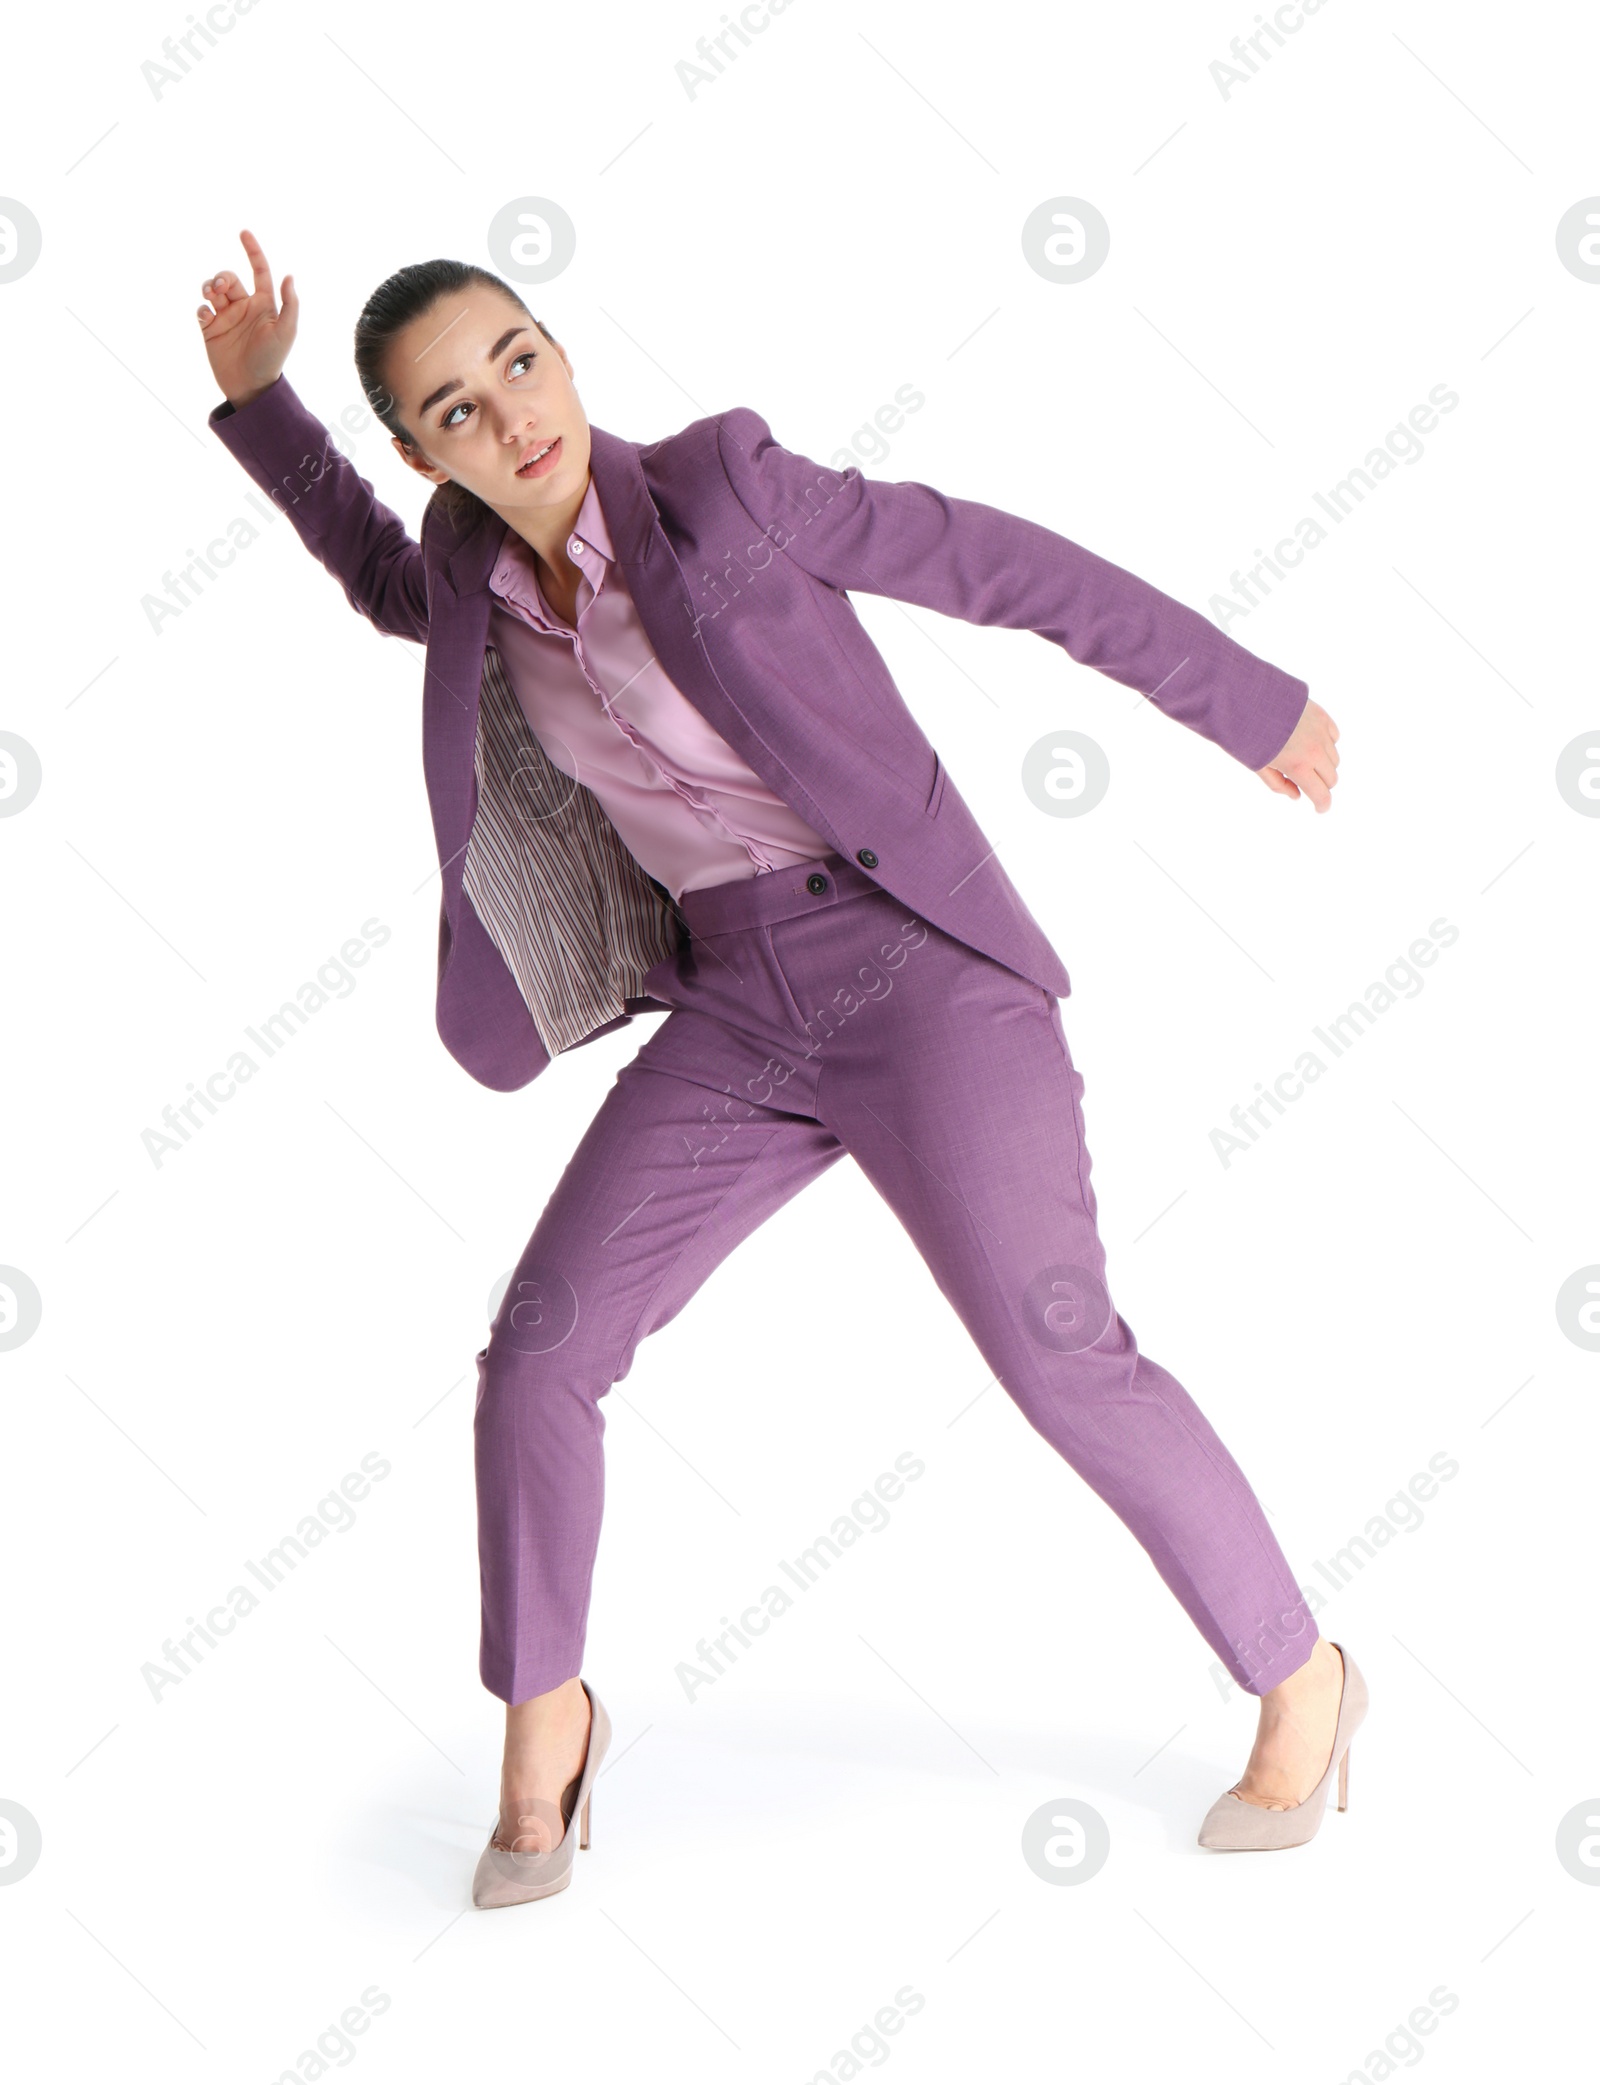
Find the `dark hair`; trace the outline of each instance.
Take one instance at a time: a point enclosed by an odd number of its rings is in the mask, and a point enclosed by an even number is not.
[[[416,447],[416,440],[401,420],[398,404],[382,373],[385,357],[399,333],[441,300],[474,284],[494,289],[525,314],[553,346],[554,338],[508,283],[478,265],[441,258],[406,266],[392,275],[371,294],[357,321],[353,340],[356,369],[368,404],[383,426],[409,446]],[[463,486],[449,480],[436,491],[450,521],[463,524],[484,511],[484,503]]]

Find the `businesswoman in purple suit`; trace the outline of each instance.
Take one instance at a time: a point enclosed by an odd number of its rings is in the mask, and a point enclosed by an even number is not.
[[[203,284],[198,321],[223,399],[208,423],[374,626],[425,646],[424,761],[441,867],[438,1032],[464,1069],[496,1091],[523,1087],[559,1055],[652,1010],[668,1014],[621,1070],[544,1206],[478,1357],[476,1443],[484,1685],[507,1704],[500,1809],[473,1882],[480,1907],[535,1901],[567,1885],[611,1725],[580,1671],[602,1504],[603,1395],[741,1239],[848,1151],[901,1221],[991,1369],[1032,1425],[1124,1521],[1240,1689],[1259,1697],[1259,1727],[1245,1771],[1203,1820],[1200,1844],[1230,1851],[1299,1845],[1315,1834],[1368,1698],[1354,1661],[1324,1638],[1240,1468],[1178,1381],[1140,1349],[1108,1291],[1080,1099],[1058,1005],[1071,983],[856,618],[848,590],[877,592],[971,621],[1036,631],[1212,740],[1277,792],[1329,808],[1339,734],[1304,686],[1166,595],[1043,526],[979,503],[831,469],[779,444],[758,412],[740,406],[640,446],[587,421],[566,351],[498,277],[441,260],[402,269],[372,295],[355,330],[364,393],[407,464],[436,487],[416,541],[282,376],[299,318],[292,276],[277,299],[261,245],[244,231],[251,284],[226,270]]]

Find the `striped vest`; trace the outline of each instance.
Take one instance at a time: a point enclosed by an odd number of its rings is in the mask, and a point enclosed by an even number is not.
[[[672,898],[628,849],[591,790],[555,767],[526,720],[496,646],[487,645],[484,655],[474,758],[479,797],[463,871],[463,889],[515,981],[550,1058],[623,1013],[625,998],[646,996],[645,973],[679,948],[687,932]]]

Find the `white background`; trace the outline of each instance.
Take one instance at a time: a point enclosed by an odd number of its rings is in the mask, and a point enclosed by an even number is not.
[[[1226,98],[1211,75],[1252,5],[978,11],[798,0],[693,97],[675,73],[723,10],[259,5],[159,97],[141,76],[185,8],[73,9],[10,71],[0,183],[44,228],[38,265],[0,290],[6,417],[7,729],[37,750],[44,787],[1,831],[10,1002],[3,1260],[38,1285],[40,1329],[0,1359],[9,1689],[0,1795],[39,1821],[42,1858],[0,1898],[19,2074],[259,2080],[317,2076],[316,2040],[374,1985],[389,2004],[325,2062],[374,2080],[485,2073],[749,2080],[1005,2074],[1204,2079],[1493,2078],[1574,2061],[1600,1899],[1556,1859],[1559,1821],[1599,1797],[1591,1581],[1599,1360],[1557,1323],[1557,1290],[1600,1256],[1594,1201],[1595,821],[1561,799],[1557,756],[1600,722],[1592,649],[1595,287],[1560,264],[1554,227],[1600,180],[1591,142],[1600,34],[1584,10],[1329,3]],[[471,1370],[490,1306],[578,1135],[656,1016],[574,1052],[517,1095],[476,1087],[433,1032],[438,882],[420,760],[421,651],[377,636],[281,522],[156,636],[142,599],[246,508],[247,478],[204,424],[217,399],[192,314],[248,225],[304,304],[291,381],[328,422],[359,397],[348,343],[360,304],[395,267],[442,253],[485,263],[493,214],[526,194],[557,198],[578,226],[575,262],[528,301],[568,348],[591,421],[640,442],[746,403],[793,449],[833,460],[905,383],[927,401],[864,467],[1027,514],[1202,609],[1443,383],[1458,408],[1232,635],[1307,680],[1342,732],[1333,810],[1321,817],[1053,646],[857,594],[855,606],[1074,980],[1063,1020],[1079,1068],[1113,1294],[1146,1351],[1177,1373],[1243,1463],[1306,1582],[1438,1455],[1459,1470],[1318,1615],[1372,1685],[1346,1812],[1299,1851],[1233,1861],[1195,1846],[1199,1817],[1243,1766],[1255,1720],[1126,1531],[1008,1404],[895,1221],[846,1162],[748,1240],[608,1397],[607,1511],[584,1668],[617,1728],[572,1889],[493,1918],[469,1909],[468,1881],[494,1812],[502,1712],[478,1681]],[[675,1669],[908,1450],[927,1464],[891,1516],[692,1704]],[[356,982],[159,1167],[141,1136],[371,917],[393,930]],[[159,1701],[140,1672],[371,1453],[392,1466],[339,1532]],[[1325,1077],[1226,1167],[1211,1136],[1441,917],[1459,936]],[[1112,228],[1107,264],[1076,287],[1046,282],[1023,258],[1023,220],[1060,195],[1089,198]],[[1050,818],[1021,789],[1023,756],[1063,726],[1105,748],[1112,789],[1092,816]],[[1104,1816],[1112,1855],[1087,1883],[1049,1886],[1021,1858],[1023,1823],[1064,1796]],[[415,529],[427,494],[371,426],[350,453]],[[905,1985],[924,2001],[892,2037],[842,2052]],[[1383,2042],[1443,1985],[1456,2005],[1412,2044]]]

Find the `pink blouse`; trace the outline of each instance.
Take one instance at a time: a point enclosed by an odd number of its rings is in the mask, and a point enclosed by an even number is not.
[[[488,640],[495,645],[527,721],[554,765],[589,788],[643,868],[679,899],[685,891],[787,867],[830,852],[830,844],[769,790],[674,685],[652,651],[615,557],[592,476],[565,550],[581,574],[575,605],[576,629],[553,616],[538,584],[532,547],[509,527],[493,573]]]

